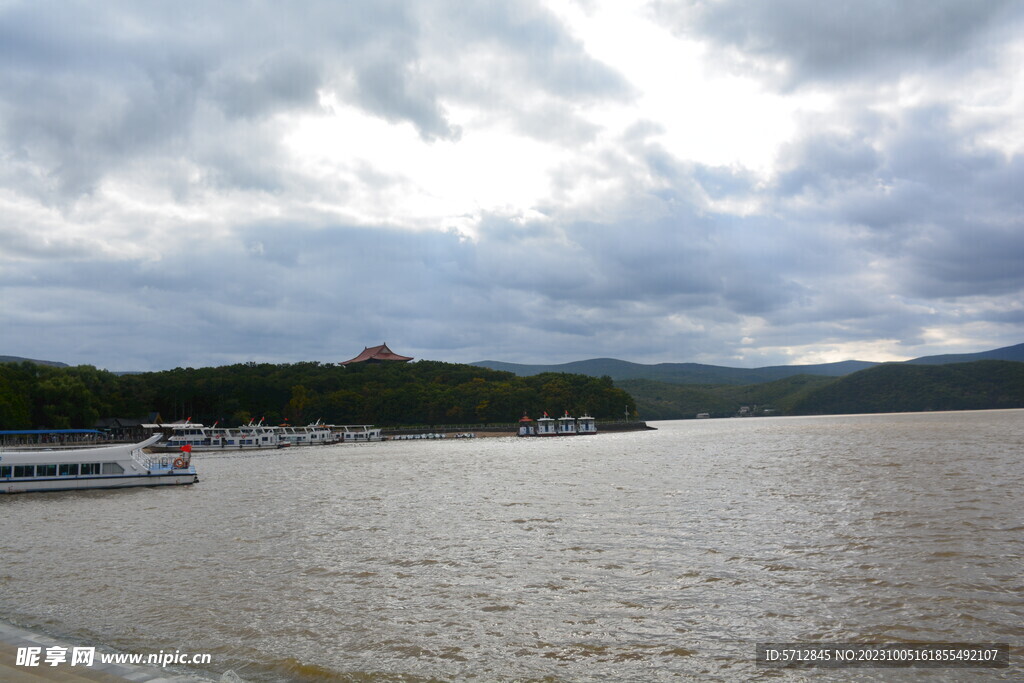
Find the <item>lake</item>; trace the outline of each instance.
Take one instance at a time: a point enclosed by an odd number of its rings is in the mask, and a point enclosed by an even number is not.
[[[248,681],[334,680],[369,681],[470,680],[634,681],[775,679],[792,675],[754,666],[756,642],[1010,642],[1011,669],[937,672],[981,680],[1020,679],[1024,613],[1024,410],[819,417],[700,420],[651,423],[659,430],[578,437],[457,439],[293,448],[263,453],[194,456],[201,482],[192,487],[1,496],[0,617],[16,625],[124,652],[210,652],[212,665],[178,673],[214,679],[229,669]],[[862,669],[814,673],[844,680],[916,679],[928,672]]]

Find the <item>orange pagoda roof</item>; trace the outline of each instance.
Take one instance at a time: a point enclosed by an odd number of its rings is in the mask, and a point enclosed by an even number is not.
[[[364,347],[364,350],[357,356],[347,361],[342,362],[341,365],[346,365],[354,363],[368,362],[372,363],[377,362],[393,361],[406,362],[413,360],[413,358],[396,354],[389,349],[386,344],[373,347]]]

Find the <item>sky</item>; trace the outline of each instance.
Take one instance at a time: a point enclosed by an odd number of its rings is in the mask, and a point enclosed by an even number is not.
[[[453,0],[315,2],[66,2],[1,0],[0,19],[0,353],[124,371],[255,362],[343,361],[378,343],[419,360],[554,363],[607,356],[641,363],[697,362],[740,367],[859,360],[883,361],[990,349],[1024,342],[1024,3],[999,0],[717,1],[554,0],[466,3]]]

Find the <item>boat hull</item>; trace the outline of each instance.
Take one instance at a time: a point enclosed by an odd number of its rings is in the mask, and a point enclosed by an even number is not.
[[[191,485],[198,482],[198,477],[194,470],[179,473],[136,475],[117,475],[93,477],[40,479],[24,480],[0,480],[0,494],[67,491],[140,487],[171,486]]]

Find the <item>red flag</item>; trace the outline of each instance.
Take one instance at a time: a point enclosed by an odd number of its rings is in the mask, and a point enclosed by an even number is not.
[[[186,444],[182,446],[181,445],[180,450],[182,452],[191,454],[190,453],[192,452],[192,448],[191,444]]]

